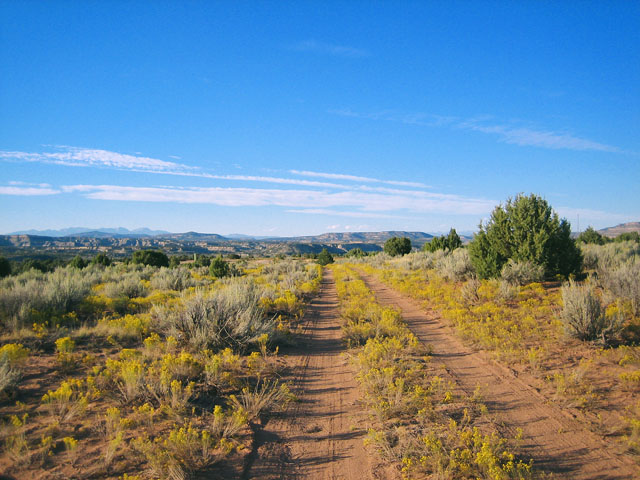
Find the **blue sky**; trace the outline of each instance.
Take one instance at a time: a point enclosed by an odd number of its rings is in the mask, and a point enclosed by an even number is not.
[[[600,228],[640,218],[640,2],[480,2],[125,2],[13,1],[0,3],[0,231],[71,227],[118,227],[265,235],[315,234],[329,231],[410,230],[432,232],[475,229],[497,204],[520,192],[540,194],[574,226]]]

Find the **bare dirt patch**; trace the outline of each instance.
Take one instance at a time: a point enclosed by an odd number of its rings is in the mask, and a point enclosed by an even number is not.
[[[407,325],[421,341],[433,347],[432,361],[443,365],[454,378],[462,390],[470,395],[479,387],[485,403],[504,436],[515,438],[520,428],[522,432],[522,453],[527,458],[532,458],[536,469],[552,473],[557,478],[588,479],[619,479],[638,478],[640,473],[631,460],[618,452],[602,438],[588,430],[559,407],[552,405],[534,388],[514,374],[512,370],[491,360],[481,352],[476,352],[461,343],[452,330],[446,327],[435,310],[426,311],[415,302],[383,284],[376,279],[360,272],[367,285],[375,294],[380,303],[399,308]]]

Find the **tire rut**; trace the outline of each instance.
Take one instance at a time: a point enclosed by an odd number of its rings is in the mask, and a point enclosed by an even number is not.
[[[519,429],[523,430],[521,450],[526,458],[532,458],[536,469],[555,474],[553,478],[590,479],[619,479],[640,478],[640,470],[628,457],[617,453],[601,438],[586,429],[561,409],[551,404],[536,390],[517,377],[508,369],[491,360],[483,353],[475,352],[461,342],[452,330],[445,326],[436,312],[432,310],[425,311],[413,300],[392,289],[373,277],[359,271],[366,284],[374,293],[381,304],[399,308],[406,323],[420,341],[433,347],[433,362],[444,366],[453,376],[461,389],[468,394],[472,394],[478,385],[482,389],[483,400],[492,416],[496,419],[502,434],[513,439]]]

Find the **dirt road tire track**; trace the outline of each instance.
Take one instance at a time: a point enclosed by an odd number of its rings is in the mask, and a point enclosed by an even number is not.
[[[353,371],[344,355],[345,348],[341,339],[340,321],[337,296],[332,271],[325,269],[320,291],[308,309],[303,320],[303,331],[297,347],[286,349],[288,370],[283,379],[293,384],[292,389],[299,399],[287,412],[270,420],[257,434],[253,453],[243,475],[244,479],[332,479],[359,480],[396,478],[392,471],[377,464],[376,457],[365,449],[363,441],[366,434],[366,418],[364,409],[358,402],[359,394]]]
[[[444,365],[453,376],[463,391],[471,395],[479,384],[482,389],[484,401],[490,412],[498,421],[503,435],[514,438],[518,428],[522,428],[523,436],[522,450],[526,458],[533,458],[535,468],[554,474],[554,478],[569,478],[573,480],[594,479],[627,479],[640,478],[640,469],[627,456],[618,454],[615,448],[577,422],[555,405],[549,404],[541,394],[514,375],[509,369],[497,364],[481,353],[474,351],[462,344],[453,331],[445,326],[436,311],[426,311],[415,301],[392,289],[373,277],[360,272],[364,281],[374,293],[381,304],[394,306],[400,309],[407,325],[421,341],[433,346],[433,361]]]

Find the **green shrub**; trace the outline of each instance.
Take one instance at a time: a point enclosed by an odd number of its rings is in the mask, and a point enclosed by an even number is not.
[[[462,246],[462,242],[455,229],[452,228],[447,236],[434,237],[431,241],[428,242],[423,245],[423,251],[428,252],[434,252],[438,250],[447,250],[452,251]]]
[[[607,239],[594,229],[590,225],[587,229],[578,236],[577,241],[583,243],[587,244],[591,244],[602,245],[607,242]]]
[[[323,249],[318,256],[317,261],[318,264],[324,266],[334,262],[333,256],[330,254],[326,248],[323,248]]]
[[[566,276],[580,272],[582,264],[582,256],[571,235],[570,225],[565,218],[561,220],[545,200],[533,194],[526,196],[520,194],[514,199],[509,199],[504,206],[500,205],[495,208],[489,221],[484,225],[480,224],[478,232],[469,246],[472,262],[479,276],[483,278],[498,277],[504,265],[511,259],[517,262],[527,261],[543,267],[546,275],[560,274]]]
[[[103,253],[99,253],[101,254],[98,254],[92,259],[91,264],[98,265],[106,266],[110,266],[112,262],[110,258],[105,254]]]
[[[12,271],[11,265],[9,261],[5,258],[0,256],[0,278],[2,278],[10,275]]]
[[[224,260],[220,254],[214,259],[210,263],[209,269],[211,276],[218,278],[226,277],[230,275],[230,270],[229,263]]]
[[[141,264],[150,266],[161,267],[169,267],[169,260],[166,254],[160,251],[154,250],[138,250],[133,253],[132,260],[133,264]]]
[[[412,249],[412,247],[410,239],[406,237],[392,237],[387,240],[384,245],[384,252],[392,256],[401,256],[410,253]]]
[[[85,268],[87,264],[84,260],[80,255],[76,255],[69,263],[69,266],[74,268],[81,269]]]

